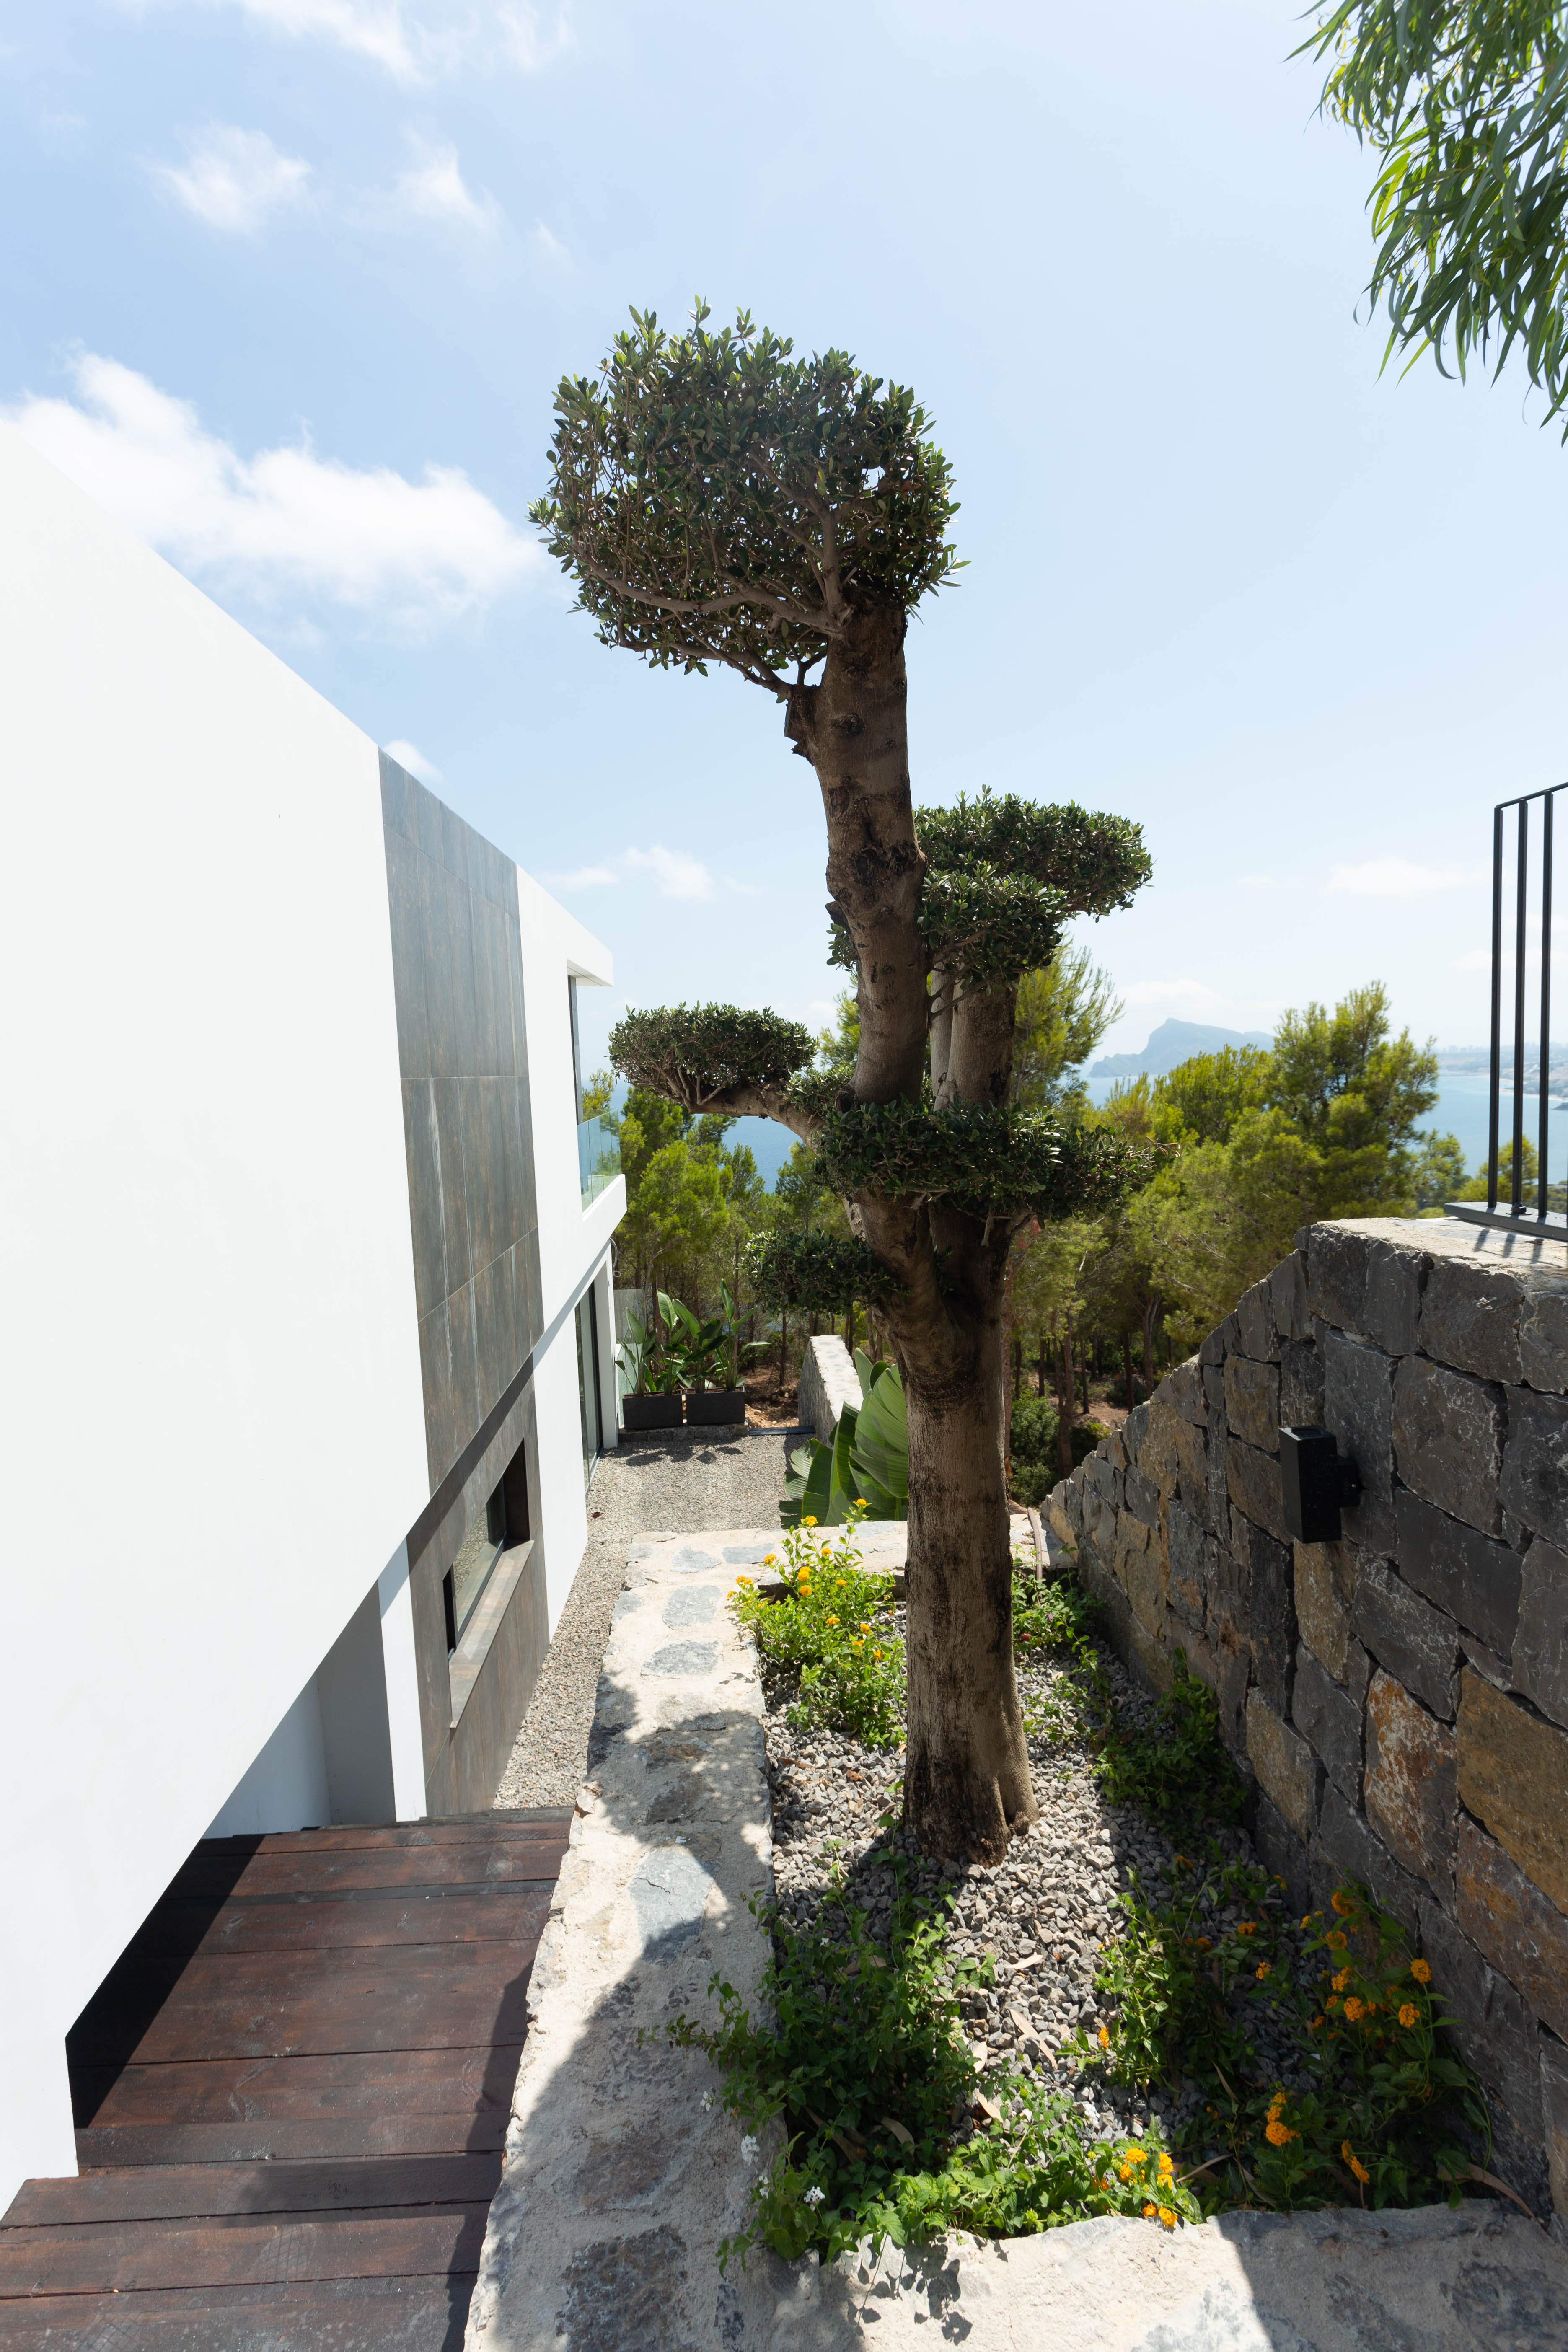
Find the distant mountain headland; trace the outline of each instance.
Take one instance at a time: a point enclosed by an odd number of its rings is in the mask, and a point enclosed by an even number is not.
[[[1170,1018],[1152,1031],[1142,1053],[1126,1053],[1105,1055],[1092,1065],[1088,1075],[1092,1078],[1131,1077],[1145,1074],[1154,1077],[1166,1075],[1194,1055],[1245,1046],[1268,1048],[1273,1041],[1270,1033],[1240,1032]]]

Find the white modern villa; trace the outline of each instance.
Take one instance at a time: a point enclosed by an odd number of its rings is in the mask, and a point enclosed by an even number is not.
[[[0,1819],[0,2213],[25,2178],[77,2171],[66,2034],[199,1840],[328,1825],[460,1818],[489,1808],[586,1538],[586,1476],[616,1435],[609,1249],[625,1187],[581,1137],[574,992],[611,982],[610,955],[548,895],[195,588],[0,425],[0,672],[6,767],[5,1273],[4,1808]]]

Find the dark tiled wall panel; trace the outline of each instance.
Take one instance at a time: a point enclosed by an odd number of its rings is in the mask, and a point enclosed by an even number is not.
[[[505,857],[383,753],[382,793],[429,1473],[432,1490],[497,1401],[541,1334],[541,1280],[515,870]]]
[[[1427,1954],[1460,2050],[1487,2084],[1495,2128],[1493,2168],[1540,2212],[1568,2222],[1568,1293],[1563,1274],[1475,1253],[1471,1231],[1392,1221],[1310,1227],[1296,1250],[1052,1497],[1047,1509],[1129,1661],[1163,1686],[1177,1646],[1217,1694],[1223,1731],[1249,1791],[1258,1853],[1306,1909],[1348,1876],[1366,1882]],[[1290,1544],[1283,1523],[1277,1447],[1278,1421],[1323,1423],[1360,1466],[1363,1491],[1335,1544]]]

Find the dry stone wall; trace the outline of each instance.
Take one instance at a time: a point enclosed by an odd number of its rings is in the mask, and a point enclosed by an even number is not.
[[[1496,2129],[1495,2168],[1539,2210],[1568,2224],[1568,1285],[1563,1250],[1445,1221],[1365,1220],[1317,1224],[1189,1360],[1048,1499],[1047,1513],[1129,1662],[1164,1688],[1176,1650],[1215,1692],[1226,1742],[1249,1789],[1249,1816],[1259,1854],[1306,1909],[1348,1876],[1368,1883],[1429,1958],[1459,2047],[1488,2085]],[[1325,1425],[1361,1468],[1362,1494],[1334,1544],[1292,1544],[1285,1527],[1279,1454],[1280,1423]]]

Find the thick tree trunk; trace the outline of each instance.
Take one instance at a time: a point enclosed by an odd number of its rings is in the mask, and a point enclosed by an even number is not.
[[[939,1383],[905,1367],[910,1438],[910,1510],[907,1581],[908,1731],[904,1818],[926,1854],[999,1861],[1013,1832],[1037,1816],[1013,1659],[1009,1527],[996,1406],[1005,1381],[1000,1318],[985,1324],[963,1369]]]
[[[915,839],[908,758],[906,673],[903,654],[906,617],[900,606],[877,605],[852,614],[844,636],[829,643],[820,684],[797,686],[789,696],[784,730],[815,768],[821,784],[828,839],[826,878],[833,903],[849,929],[857,955],[860,1037],[852,1094],[857,1100],[880,1102],[919,1096],[927,1059],[927,967],[916,918],[925,862]]]
[[[961,988],[952,1008],[951,1038],[944,1083],[936,1095],[938,1108],[952,1101],[995,1105],[1006,1102],[1010,1090],[1016,988]]]

